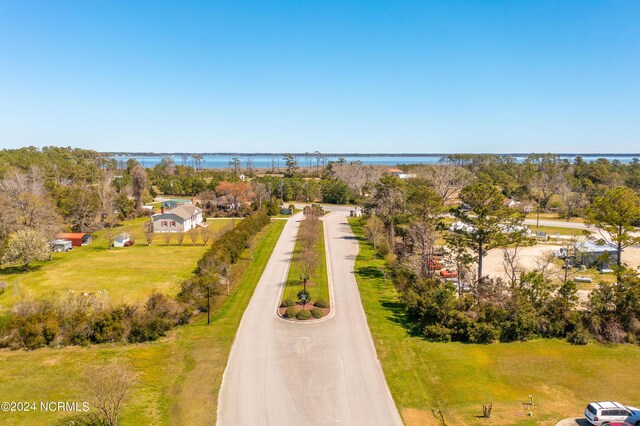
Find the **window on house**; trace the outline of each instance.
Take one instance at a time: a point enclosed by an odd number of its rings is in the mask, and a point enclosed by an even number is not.
[[[175,227],[176,226],[176,222],[174,221],[172,221],[171,224],[171,226]]]

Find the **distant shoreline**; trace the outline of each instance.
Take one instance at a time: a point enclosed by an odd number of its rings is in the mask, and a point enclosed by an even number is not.
[[[190,156],[194,155],[213,156],[283,156],[287,155],[316,157],[314,156],[341,157],[341,156],[348,157],[443,157],[455,155],[467,156],[479,156],[483,155],[492,156],[515,157],[525,157],[531,155],[541,155],[572,156],[593,157],[600,156],[604,158],[609,157],[640,157],[640,153],[564,153],[546,153],[542,152],[526,153],[341,153],[319,152],[275,152],[271,153],[267,152],[127,152],[119,151],[117,152],[102,152],[102,154],[113,156],[134,156],[138,157],[179,156],[185,155]]]

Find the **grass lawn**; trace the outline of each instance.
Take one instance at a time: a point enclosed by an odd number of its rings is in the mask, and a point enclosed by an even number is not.
[[[584,223],[585,219],[581,217],[573,217],[569,219],[565,217],[561,217],[556,213],[540,213],[539,218],[541,219],[548,220],[565,221],[579,223]],[[537,219],[537,212],[530,212],[532,213],[527,213],[525,217],[528,219]]]
[[[119,423],[126,425],[161,424],[192,425],[215,424],[218,393],[231,345],[242,316],[284,226],[285,221],[276,221],[267,227],[257,239],[251,258],[248,249],[237,264],[232,267],[232,295],[213,311],[212,325],[206,326],[206,315],[193,324],[178,328],[161,341],[129,345],[99,345],[88,347],[70,347],[59,349],[41,349],[33,351],[16,351],[0,350],[0,363],[2,370],[0,377],[0,393],[5,401],[86,401],[86,396],[78,389],[77,382],[80,373],[86,365],[121,357],[130,362],[141,376],[125,402]],[[64,413],[5,413],[0,413],[0,423],[4,425],[35,425],[48,424],[65,417]]]
[[[186,235],[182,245],[178,245],[175,234],[167,247],[161,235],[156,235],[151,246],[146,244],[143,225],[149,218],[140,218],[123,222],[121,226],[113,229],[112,236],[125,231],[134,237],[135,243],[132,247],[108,249],[109,239],[104,230],[95,233],[91,244],[83,247],[75,247],[68,253],[53,253],[53,261],[34,263],[29,271],[25,272],[16,268],[0,268],[0,280],[8,283],[7,291],[0,298],[0,310],[13,306],[25,293],[35,296],[58,291],[72,290],[76,292],[94,292],[106,290],[107,297],[114,302],[125,302],[133,303],[143,301],[154,289],[171,294],[177,291],[179,282],[192,274],[198,260],[207,249],[199,239],[194,245]],[[219,232],[235,223],[231,220],[210,220],[207,227]]]
[[[329,302],[329,296],[324,239],[324,225],[322,221],[319,221],[317,241],[315,247],[319,261],[318,266],[315,272],[310,278],[310,284],[307,284],[307,291],[310,293],[312,301],[322,299]],[[288,275],[287,281],[283,293],[282,300],[290,299],[296,302],[298,292],[303,289],[303,284],[299,277],[301,273],[301,267],[298,261],[298,257],[302,249],[301,240],[297,240]]]
[[[585,235],[585,230],[564,227],[560,227],[542,226],[537,227],[534,225],[527,225],[531,230],[533,236],[539,231],[544,231],[549,237],[553,238],[556,233],[559,233],[560,235],[581,237]],[[591,233],[587,231],[587,236]]]
[[[555,425],[558,420],[572,416],[580,416],[588,402],[600,400],[614,400],[637,406],[640,402],[636,374],[640,361],[640,346],[606,346],[594,344],[574,346],[559,340],[536,340],[528,342],[484,345],[453,343],[433,343],[409,334],[404,326],[404,313],[393,284],[386,281],[380,271],[382,260],[372,260],[371,244],[362,239],[362,228],[359,219],[350,219],[352,229],[360,239],[360,252],[356,261],[356,277],[368,321],[390,390],[406,424],[413,425],[443,424],[438,420],[441,415],[447,425],[483,424],[490,425]],[[493,415],[491,419],[478,418],[482,413],[482,405],[493,403]],[[533,416],[529,418],[525,404],[531,394],[534,400]]]

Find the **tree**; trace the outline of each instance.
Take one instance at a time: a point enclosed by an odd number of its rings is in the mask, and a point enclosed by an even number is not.
[[[113,362],[115,363],[93,367],[89,367],[84,373],[84,383],[86,391],[91,399],[91,406],[97,410],[102,421],[110,426],[114,426],[118,424],[118,417],[123,404],[131,386],[137,381],[137,374],[127,365],[119,361]]]
[[[192,245],[196,245],[195,244],[198,239],[200,235],[200,228],[192,228],[188,233],[188,235],[192,243]]]
[[[562,175],[556,170],[547,168],[547,169],[538,173],[531,179],[530,186],[533,193],[537,195],[539,202],[541,208],[546,209],[552,196],[558,193],[562,184]]]
[[[229,206],[232,210],[238,210],[253,195],[251,185],[247,183],[239,182],[221,182],[216,188],[216,193],[227,198]]]
[[[19,229],[27,228],[39,231],[47,238],[52,238],[59,230],[61,221],[55,205],[52,201],[46,188],[43,172],[38,167],[32,166],[26,173],[18,170],[10,170],[0,182],[0,198],[4,210],[0,216],[0,231],[6,234]]]
[[[338,180],[321,180],[321,194],[323,203],[336,204],[346,204],[348,196],[348,190],[347,186]]]
[[[383,222],[379,217],[374,214],[369,217],[366,222],[364,226],[364,232],[365,236],[368,240],[372,242],[373,246],[373,258],[375,258],[379,247],[382,242],[384,242],[385,236],[385,231]]]
[[[483,259],[489,250],[496,247],[505,246],[523,237],[522,217],[512,216],[513,212],[506,209],[503,205],[503,195],[495,186],[482,182],[477,182],[462,189],[459,197],[462,202],[471,208],[470,212],[460,208],[454,210],[454,216],[462,222],[463,226],[454,228],[453,232],[465,246],[475,253],[475,259],[478,265],[477,274],[477,282],[479,286],[483,278]]]
[[[293,177],[299,167],[296,158],[291,154],[287,154],[287,155],[283,157],[283,158],[285,162],[286,170],[284,176],[287,177]]]
[[[408,185],[408,192],[406,204],[406,208],[411,220],[406,233],[406,240],[408,249],[412,255],[417,257],[420,266],[419,270],[423,277],[432,277],[435,270],[434,265],[434,257],[436,249],[436,241],[439,236],[439,232],[441,229],[441,214],[444,208],[443,199],[430,187],[421,181],[417,180]]]
[[[146,188],[147,177],[145,169],[140,165],[136,165],[132,171],[132,177],[133,195],[135,199],[135,208],[139,210],[142,206],[143,200],[143,194]]]
[[[25,270],[28,269],[29,264],[38,260],[45,260],[50,254],[51,250],[47,239],[43,234],[38,231],[26,228],[19,230],[10,236],[6,244],[2,260],[3,263],[19,263],[23,265]]]
[[[401,216],[405,211],[405,191],[406,189],[402,180],[394,176],[383,176],[375,186],[375,192],[373,196],[373,201],[371,206],[373,210],[384,222],[389,232],[389,240],[392,251],[395,251],[395,226],[399,221]]]
[[[603,243],[616,247],[617,255],[617,263],[618,267],[622,266],[622,251],[628,246],[640,243],[640,238],[632,235],[635,230],[633,224],[640,220],[640,197],[632,189],[625,187],[617,187],[607,191],[604,196],[597,197],[588,211],[588,223],[597,227]]]
[[[426,179],[430,182],[436,192],[442,199],[445,204],[452,202],[456,197],[458,193],[469,181],[470,177],[470,173],[461,166],[450,164],[440,164],[427,167],[420,175],[424,175]]]
[[[355,161],[350,163],[340,163],[340,162],[332,164],[331,171],[333,176],[338,179],[346,185],[354,196],[358,198],[364,197],[367,189],[383,175],[380,169],[369,165],[365,165],[360,161]]]
[[[241,162],[239,158],[238,157],[234,157],[229,160],[228,165],[235,175],[237,175],[239,170],[240,170],[241,164]]]

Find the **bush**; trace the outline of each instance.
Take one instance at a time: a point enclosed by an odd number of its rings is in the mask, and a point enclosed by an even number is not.
[[[311,316],[312,316],[317,319],[322,318],[323,314],[323,313],[322,309],[316,308],[312,308],[310,312]]]
[[[317,308],[323,308],[321,309],[328,308],[329,308],[329,303],[323,299],[319,299],[314,302],[314,306]]]
[[[312,316],[311,312],[307,310],[302,310],[298,311],[295,317],[296,319],[301,320],[307,320],[311,318]]]
[[[424,337],[428,340],[436,342],[451,342],[451,330],[441,325],[437,324],[435,325],[429,325],[424,327],[423,331]]]
[[[286,318],[295,318],[298,311],[295,307],[290,307],[286,309],[283,316]]]
[[[286,299],[284,300],[283,300],[280,306],[282,308],[288,308],[293,307],[295,306],[295,302],[290,299]]]
[[[567,340],[570,343],[574,345],[584,345],[588,344],[591,336],[587,330],[583,326],[578,326],[568,335]]]

